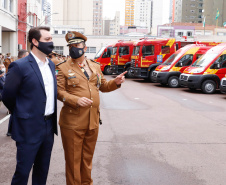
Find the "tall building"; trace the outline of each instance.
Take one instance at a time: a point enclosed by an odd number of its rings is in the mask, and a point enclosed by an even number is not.
[[[152,12],[152,35],[156,35],[157,33],[157,26],[160,25],[165,24],[170,22],[170,9],[171,9],[170,5],[170,1],[168,0],[153,0]]]
[[[205,21],[206,25],[217,25],[217,26],[222,27],[224,22],[226,22],[226,11],[225,13],[226,7],[226,0],[204,0],[203,3],[203,11],[204,9],[203,16],[205,17]],[[217,20],[214,18],[216,18],[217,10],[219,11],[219,16]],[[217,23],[217,21],[218,22],[218,26]]]
[[[103,27],[102,23],[103,23],[102,17],[103,7],[103,0],[93,0],[93,35],[102,35],[103,33]]]
[[[202,23],[202,14],[203,4],[203,0],[174,0],[174,4],[175,8],[174,13],[174,22],[181,22],[198,23]]]
[[[51,18],[52,14],[50,1],[49,3],[48,0],[42,0],[42,10],[45,17],[45,23],[46,25],[50,25],[51,23]]]
[[[103,21],[104,23],[104,28],[103,26],[104,33],[102,34],[107,35],[120,35],[120,12],[118,11],[117,10],[115,16],[113,20],[105,20]]]
[[[109,30],[109,35],[120,35],[120,13],[118,10],[115,15],[115,18],[114,19],[110,21],[110,30],[109,28],[110,32]]]
[[[83,34],[88,35],[92,35],[93,33],[93,6],[94,0],[54,0],[53,5],[52,3],[52,8],[54,12],[59,13],[52,16],[52,24],[55,25],[69,25],[76,26],[80,28],[84,28],[85,33]]]
[[[125,0],[125,26],[133,26],[134,24],[134,1],[136,0]]]
[[[150,33],[151,28],[152,24],[151,26],[152,20],[151,22],[152,10],[152,0],[135,0],[134,13],[134,25],[136,26],[143,27],[147,28]]]

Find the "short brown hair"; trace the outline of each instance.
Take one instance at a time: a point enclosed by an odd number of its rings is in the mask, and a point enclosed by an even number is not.
[[[38,41],[39,41],[41,37],[41,33],[40,30],[43,30],[50,31],[50,27],[41,26],[39,27],[34,27],[30,29],[28,35],[28,39],[31,45],[30,44],[30,49],[32,49],[34,45],[33,46],[32,40],[33,38],[37,40]]]
[[[23,50],[19,50],[18,54],[18,58],[23,58],[23,57],[26,53],[27,52],[29,51],[25,50],[21,49]]]

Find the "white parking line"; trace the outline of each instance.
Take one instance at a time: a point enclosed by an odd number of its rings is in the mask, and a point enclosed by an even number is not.
[[[4,117],[4,118],[0,120],[0,124],[1,124],[5,121],[10,117],[10,114]]]

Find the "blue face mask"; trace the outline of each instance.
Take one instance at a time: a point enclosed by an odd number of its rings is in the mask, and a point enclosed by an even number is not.
[[[69,56],[70,54],[71,58],[75,59],[79,58],[85,53],[84,50],[85,46],[84,48],[81,48],[71,47],[69,51]]]

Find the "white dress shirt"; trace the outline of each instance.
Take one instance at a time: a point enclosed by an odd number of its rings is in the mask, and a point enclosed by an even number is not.
[[[37,63],[41,73],[44,84],[46,95],[47,101],[46,99],[45,116],[48,115],[55,113],[54,112],[54,81],[52,73],[50,68],[48,59],[46,57],[46,61],[45,63],[40,60],[31,52],[31,53],[35,59]],[[38,99],[37,101],[39,101]]]

